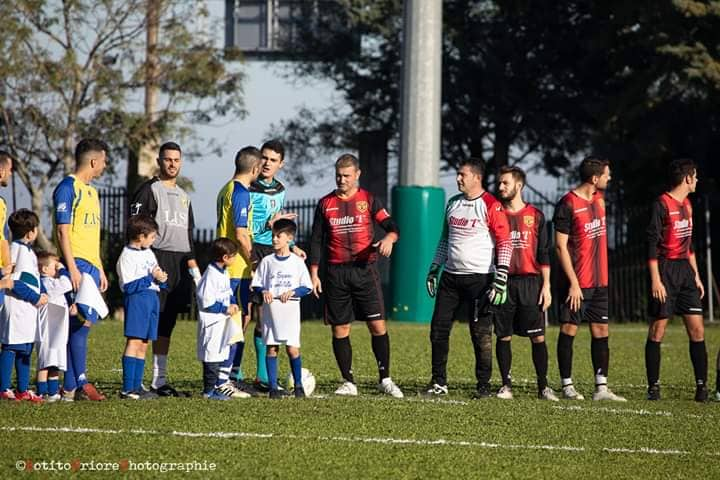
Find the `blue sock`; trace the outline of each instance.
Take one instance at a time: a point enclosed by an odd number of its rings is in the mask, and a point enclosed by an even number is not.
[[[268,376],[269,384],[271,390],[278,390],[278,377],[277,356],[266,356],[265,359],[266,367],[266,371]]]
[[[301,356],[299,355],[295,358],[290,358],[290,365],[291,369],[294,379],[294,387],[302,387],[302,365]]]
[[[10,389],[13,369],[15,358],[15,352],[11,350],[3,348],[0,352],[0,391],[4,391]]]
[[[69,342],[68,343],[66,350],[67,359],[66,364],[66,369],[63,380],[63,391],[68,392],[75,390],[77,387],[75,372],[73,367],[72,356],[71,350]]]
[[[27,391],[29,387],[30,377],[30,373],[31,353],[16,353],[15,360],[15,365],[17,376],[17,391],[21,393]]]
[[[233,379],[239,382],[243,380],[244,378],[241,365],[244,351],[245,341],[236,343],[237,347],[233,360],[232,366],[231,375]]]
[[[267,369],[266,364],[263,360],[266,356],[267,349],[262,339],[260,332],[254,331],[254,345],[256,353],[257,370],[256,379],[260,381],[260,383],[268,384],[269,382]]]
[[[136,357],[134,360],[135,364],[134,377],[134,391],[139,392],[142,390],[142,383],[144,375],[145,359]]]
[[[44,382],[38,381],[37,384],[37,394],[40,395],[47,395],[48,393],[48,383],[49,382],[45,381]]]
[[[233,363],[234,358],[237,350],[237,343],[231,345],[227,359],[223,362],[221,364],[216,385],[219,386],[225,383],[229,380]]]
[[[48,395],[55,395],[59,393],[59,382],[58,378],[57,378],[48,379],[47,385],[48,387]]]
[[[124,355],[122,358],[122,366],[123,370],[122,381],[122,392],[127,393],[132,392],[134,389],[135,367],[136,365],[134,357],[126,356]]]
[[[88,337],[90,328],[83,325],[72,332],[69,341],[72,357],[73,367],[77,382],[77,386],[80,387],[88,383],[86,376],[86,365],[87,357]]]

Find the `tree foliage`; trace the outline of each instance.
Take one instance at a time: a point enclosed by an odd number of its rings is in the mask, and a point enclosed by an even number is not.
[[[203,29],[208,13],[203,3],[163,0],[161,4],[158,82],[161,94],[160,112],[150,123],[143,113],[140,93],[145,81],[145,22],[146,0],[18,0],[11,2],[0,2],[0,16],[3,20],[3,32],[0,39],[0,143],[17,157],[16,173],[31,194],[33,210],[43,212],[47,189],[63,174],[74,169],[73,148],[78,139],[87,136],[98,136],[112,145],[111,168],[127,156],[127,150],[138,146],[146,139],[172,133],[173,138],[188,138],[192,133],[194,124],[206,123],[218,115],[243,116],[242,73],[232,67],[231,62],[238,59],[237,52],[219,50]],[[47,238],[41,234],[41,245],[48,247]]]

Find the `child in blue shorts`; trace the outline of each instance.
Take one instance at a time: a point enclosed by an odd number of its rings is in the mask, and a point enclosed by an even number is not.
[[[155,255],[150,247],[156,239],[158,225],[154,219],[146,215],[138,215],[128,218],[127,231],[128,245],[124,248],[117,262],[117,271],[121,290],[124,294],[124,335],[127,339],[124,354],[122,358],[123,376],[123,385],[120,395],[121,399],[147,399],[156,398],[158,394],[142,389],[146,349],[149,342],[157,339],[159,315],[159,291],[166,286],[167,273],[160,269]]]

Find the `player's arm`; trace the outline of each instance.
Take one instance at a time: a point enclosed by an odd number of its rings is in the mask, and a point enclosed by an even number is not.
[[[399,229],[396,223],[392,218],[387,210],[378,199],[373,198],[371,212],[374,221],[376,222],[385,230],[386,234],[381,240],[373,244],[381,255],[388,257],[391,255],[394,243],[399,239]]]
[[[321,258],[324,241],[327,235],[326,219],[323,213],[321,203],[318,203],[315,210],[310,243],[310,274],[313,293],[317,298],[322,292],[322,285],[319,276],[319,263]]]
[[[251,205],[249,192],[235,189],[232,196],[231,205],[233,220],[235,228],[235,238],[239,245],[239,253],[248,265],[251,264],[251,257],[252,243],[250,233],[248,226],[249,220],[249,213]]]
[[[692,252],[688,259],[691,266],[695,274],[695,278],[694,278],[696,286],[698,288],[700,295],[700,299],[704,298],[705,292],[704,286],[702,282],[700,277],[695,254],[696,253]]]
[[[555,244],[556,254],[562,270],[566,276],[569,283],[569,289],[568,296],[565,301],[569,304],[571,311],[579,311],[583,297],[579,282],[573,266],[571,257],[568,246],[569,236],[572,223],[572,212],[570,207],[566,203],[561,203],[556,207],[554,219],[555,229]]]
[[[504,304],[507,298],[507,284],[509,268],[512,252],[512,244],[508,219],[499,202],[488,207],[488,224],[489,230],[495,241],[496,259],[495,273],[492,287],[488,293],[491,303],[495,305],[500,305]]]
[[[537,245],[536,258],[539,265],[542,277],[542,283],[541,292],[538,304],[542,306],[542,310],[545,311],[550,307],[552,301],[550,277],[549,239],[547,225],[543,214],[539,212],[537,218],[538,238]]]
[[[195,228],[194,214],[191,202],[188,207],[188,239],[190,251],[190,257],[187,262],[189,272],[196,286],[198,285],[201,279],[201,273],[195,257],[195,248],[193,232]]]
[[[71,247],[71,231],[72,213],[75,195],[73,186],[70,181],[63,180],[56,189],[53,196],[53,202],[55,210],[55,214],[56,232],[60,250],[70,276],[71,282],[73,286],[73,290],[77,291],[81,282],[82,276],[77,266]]]
[[[130,216],[142,214],[155,218],[157,211],[157,202],[153,194],[151,186],[152,186],[152,181],[147,181],[140,185],[134,194],[130,204]]]
[[[438,285],[438,278],[440,274],[440,271],[447,258],[448,244],[448,235],[447,212],[443,219],[443,227],[440,239],[436,248],[435,254],[426,277],[426,287],[428,294],[431,298],[436,296]]]
[[[646,231],[648,242],[647,248],[648,266],[651,284],[651,295],[661,303],[665,303],[667,297],[667,293],[659,271],[658,260],[658,245],[662,240],[663,228],[664,220],[668,214],[667,210],[660,200],[656,200],[653,204],[649,223]]]

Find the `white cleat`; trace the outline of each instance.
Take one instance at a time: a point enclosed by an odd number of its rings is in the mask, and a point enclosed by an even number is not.
[[[346,380],[335,392],[334,391],[335,395],[344,396],[357,396],[358,394],[357,388],[355,384]]]
[[[508,385],[503,385],[498,391],[496,395],[496,397],[504,400],[509,400],[513,399],[513,397],[512,388]]]
[[[403,393],[398,386],[394,383],[390,377],[388,377],[383,379],[378,385],[378,390],[382,393],[387,394],[395,398],[405,398]]]
[[[611,401],[624,402],[628,401],[625,398],[615,394],[606,387],[599,387],[593,394],[592,401]]]
[[[556,402],[560,401],[559,400],[559,399],[553,390],[549,387],[545,387],[543,390],[538,393],[538,399]]]
[[[563,398],[570,400],[584,400],[584,396],[575,390],[574,386],[571,384],[563,387]]]
[[[720,390],[718,391],[716,391],[714,397],[713,397],[716,402],[720,402]]]
[[[216,390],[225,395],[232,398],[250,398],[251,396],[250,394],[244,391],[237,389],[229,379],[228,381],[219,386],[216,387]]]

